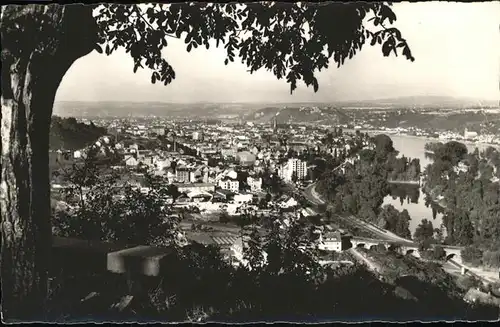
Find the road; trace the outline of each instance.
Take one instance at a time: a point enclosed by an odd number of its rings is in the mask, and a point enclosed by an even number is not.
[[[404,243],[410,245],[414,245],[413,241],[401,237],[387,230],[382,229],[378,227],[368,223],[352,215],[347,217],[361,227],[373,233],[382,239],[395,242]],[[316,190],[316,182],[308,187],[303,191],[303,196],[313,204],[316,205],[327,204],[322,198],[320,194]]]
[[[466,274],[472,275],[473,276],[481,280],[486,283],[496,283],[500,282],[499,278],[498,277],[498,272],[489,271],[485,271],[478,268],[469,267],[463,264],[457,262],[451,259],[447,261],[448,265],[456,267],[456,269],[460,269],[465,268],[466,270]]]
[[[353,255],[357,260],[364,263],[371,270],[380,275],[382,271],[381,267],[367,258],[355,248],[351,248],[347,250],[347,251]]]
[[[349,216],[348,218],[359,226],[371,231],[381,239],[399,243],[404,245],[413,246],[416,244],[412,241],[401,237],[391,232],[370,224],[354,216]],[[477,268],[469,267],[454,261],[445,267],[448,272],[454,274],[460,273],[461,267],[465,267],[469,273],[474,275],[487,283],[495,282],[499,282],[498,273],[499,272],[487,271]],[[304,190],[304,194],[305,198],[315,205],[322,204],[327,204],[315,190],[316,184],[314,183]]]

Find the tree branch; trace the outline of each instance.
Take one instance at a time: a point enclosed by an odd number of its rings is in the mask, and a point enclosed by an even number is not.
[[[142,14],[142,13],[138,6],[134,6],[134,11],[137,15],[137,17],[141,19],[144,22],[153,30],[158,30],[162,31],[162,29],[159,25],[158,27],[160,28],[154,28],[147,20]],[[164,36],[173,38],[180,39],[180,38],[174,35],[163,32]],[[177,22],[176,25],[176,27],[180,18],[180,14]]]

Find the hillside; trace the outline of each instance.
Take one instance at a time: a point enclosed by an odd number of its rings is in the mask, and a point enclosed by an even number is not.
[[[329,103],[317,103],[313,102],[293,103],[278,102],[274,103],[220,103],[204,102],[182,103],[154,102],[131,102],[109,101],[86,102],[76,101],[59,101],[54,104],[54,114],[66,117],[139,117],[150,116],[180,118],[244,119],[259,122],[268,122],[279,110],[282,117],[281,122],[288,121],[300,121],[304,118],[306,122],[336,121],[346,119],[342,114],[342,109],[374,109],[378,108],[389,109],[417,108],[421,109],[428,108],[438,109],[443,108],[454,108],[458,109],[480,107],[499,107],[495,101],[481,101],[477,99],[460,98],[437,96],[411,96],[385,99],[350,101],[336,101]],[[299,108],[309,108],[303,111]]]
[[[220,103],[177,103],[155,102],[117,102],[113,101],[97,102],[87,102],[65,101],[63,102],[57,102],[54,106],[54,112],[59,115],[63,116],[82,117],[137,117],[152,116],[165,117],[188,118],[219,118],[236,117],[240,114],[261,107],[255,104]]]
[[[349,118],[342,110],[328,107],[307,107],[303,106],[299,107],[290,107],[282,106],[278,107],[268,107],[243,115],[242,118],[247,121],[252,121],[258,123],[270,123],[275,116],[278,124],[289,123],[295,123],[299,122],[304,123],[333,124],[341,124],[349,121]]]
[[[51,124],[50,137],[50,149],[55,150],[59,149],[74,150],[80,149],[96,141],[101,136],[105,135],[108,131],[104,128],[95,126],[93,123],[89,124],[81,123],[77,122],[75,118],[62,118],[57,116],[53,116]]]
[[[480,106],[489,107],[498,107],[498,101],[485,100],[470,98],[465,98],[445,96],[407,96],[405,97],[401,97],[371,100],[351,101],[344,101],[337,103],[339,105],[343,107],[355,107],[366,108],[375,107],[398,108],[408,108],[412,107],[419,108],[459,108],[482,107]]]

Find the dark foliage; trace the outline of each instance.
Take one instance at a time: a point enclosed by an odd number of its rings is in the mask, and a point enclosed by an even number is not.
[[[50,137],[50,148],[54,150],[62,149],[69,150],[78,150],[94,143],[99,137],[104,136],[107,132],[106,128],[95,126],[93,123],[87,124],[79,122],[74,118],[62,118],[54,115],[51,122]]]

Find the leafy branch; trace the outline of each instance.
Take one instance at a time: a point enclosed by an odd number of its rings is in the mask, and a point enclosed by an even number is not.
[[[106,44],[106,54],[110,54],[119,47],[124,47],[134,60],[134,72],[139,68],[147,67],[153,71],[151,78],[152,84],[159,80],[166,85],[175,80],[175,71],[162,56],[162,51],[168,44],[165,37],[172,37],[184,40],[188,52],[202,44],[209,50],[211,40],[215,41],[218,48],[221,43],[226,51],[225,65],[235,60],[236,52],[251,73],[263,68],[273,73],[277,79],[285,78],[290,87],[291,94],[297,87],[297,83],[302,80],[308,86],[312,86],[315,92],[319,89],[315,73],[329,67],[332,58],[339,68],[348,59],[352,59],[370,37],[370,45],[382,44],[382,54],[388,57],[392,51],[397,57],[397,49],[402,47],[402,53],[408,60],[415,61],[408,45],[397,28],[385,26],[384,22],[395,23],[396,16],[390,7],[390,3],[286,3],[257,2],[239,5],[233,3],[223,4],[178,3],[167,5],[154,4],[144,12],[136,5],[104,5],[96,17],[100,31],[100,44]],[[381,30],[373,32],[364,25],[364,18],[371,13],[374,26],[382,26]],[[97,45],[97,51],[102,52],[101,47]]]

